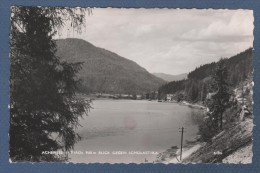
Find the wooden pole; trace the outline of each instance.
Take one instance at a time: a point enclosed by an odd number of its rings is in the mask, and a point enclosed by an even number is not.
[[[182,153],[183,143],[183,139],[184,127],[182,127],[180,133],[181,131],[181,147],[180,156],[180,160],[182,160]]]

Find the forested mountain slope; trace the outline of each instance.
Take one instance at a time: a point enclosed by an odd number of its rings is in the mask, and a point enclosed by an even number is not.
[[[151,74],[145,69],[140,66],[136,63],[107,50],[97,47],[86,41],[80,39],[76,39],[61,39],[56,41],[57,45],[57,55],[63,59],[69,62],[83,62],[82,70],[79,73],[79,78],[82,79],[82,84],[80,88],[81,92],[88,93],[93,93],[97,92],[102,93],[140,94],[156,90],[160,86],[166,82]]]
[[[217,63],[213,62],[208,64],[202,65],[189,73],[187,79],[183,80],[170,82],[164,85],[159,88],[159,96],[161,99],[165,98],[166,94],[175,94],[175,99],[180,100],[185,100],[193,102],[201,101],[205,101],[206,96],[210,91],[210,87],[212,76],[214,73]],[[242,52],[229,58],[224,59],[224,61],[228,71],[228,82],[231,87],[234,88],[240,83],[244,81],[248,77],[252,76],[252,47]]]

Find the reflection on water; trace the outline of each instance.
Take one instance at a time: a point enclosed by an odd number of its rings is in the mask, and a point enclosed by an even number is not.
[[[198,124],[201,120],[203,114],[202,110],[189,108],[189,107],[173,103],[162,103],[150,101],[115,100],[96,100],[93,105],[94,109],[93,108],[88,116],[79,123],[83,126],[77,130],[82,139],[75,146],[74,150],[81,151],[90,151],[94,152],[103,151],[109,151],[111,154],[101,155],[70,155],[71,161],[74,162],[93,163],[97,162],[102,163],[141,163],[145,161],[151,162],[155,160],[156,155],[148,154],[150,155],[135,154],[131,155],[127,154],[121,155],[114,155],[110,152],[117,151],[122,151],[126,152],[133,151],[146,151],[161,152],[173,146],[180,146],[180,137],[179,128],[183,126],[187,129],[184,135],[184,140],[190,140],[195,137],[198,130]]]

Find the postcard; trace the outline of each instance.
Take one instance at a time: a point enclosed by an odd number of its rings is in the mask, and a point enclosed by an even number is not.
[[[175,9],[80,8],[11,6],[10,58],[11,62],[10,89],[10,161],[15,162],[43,162],[104,163],[232,163],[240,164],[252,162],[253,94],[253,68],[252,64],[253,30],[253,10]]]

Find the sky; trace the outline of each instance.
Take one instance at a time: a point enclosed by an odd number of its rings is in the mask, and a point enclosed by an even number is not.
[[[183,73],[187,73],[193,70],[200,65],[212,62],[217,61],[222,57],[230,57],[239,53],[253,46],[253,10],[232,10],[194,9],[133,9],[105,8],[94,8],[91,15],[86,17],[86,26],[81,34],[74,32],[67,28],[62,31],[59,38],[81,38],[95,45],[116,53],[121,56],[136,62],[147,70],[152,73],[163,73],[176,75]]]

